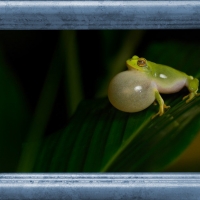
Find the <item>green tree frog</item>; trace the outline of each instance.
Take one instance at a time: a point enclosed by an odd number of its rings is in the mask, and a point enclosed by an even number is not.
[[[166,94],[178,92],[185,86],[189,89],[189,94],[182,99],[187,99],[186,103],[190,102],[195,96],[199,96],[199,93],[197,93],[199,84],[199,80],[190,76],[185,73],[164,65],[155,63],[139,57],[135,55],[130,59],[127,60],[126,63],[128,70],[120,73],[115,76],[111,81],[109,85],[108,92],[108,97],[112,105],[118,109],[125,112],[138,112],[148,107],[156,100],[159,105],[159,112],[152,117],[153,118],[158,115],[160,116],[163,115],[165,109],[169,108],[170,106],[165,105],[160,93]]]

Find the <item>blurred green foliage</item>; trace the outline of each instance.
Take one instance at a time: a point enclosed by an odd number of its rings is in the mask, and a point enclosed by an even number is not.
[[[98,167],[91,168],[92,163],[94,157],[102,157],[105,149],[107,156],[107,162],[113,152],[118,150],[107,147],[106,151],[103,143],[96,156],[93,154],[97,140],[89,146],[90,140],[86,138],[95,137],[97,138],[103,133],[105,141],[109,133],[105,132],[101,129],[101,123],[98,124],[100,131],[94,136],[92,131],[89,129],[86,136],[84,132],[76,139],[76,131],[70,136],[64,132],[66,125],[70,130],[71,118],[78,105],[83,99],[92,99],[106,96],[109,82],[113,76],[126,68],[125,63],[126,59],[135,54],[155,62],[165,64],[181,70],[200,78],[200,74],[198,59],[200,52],[199,44],[200,40],[199,34],[200,30],[171,30],[143,31],[139,30],[137,31],[0,31],[0,48],[1,52],[0,61],[0,79],[1,83],[0,88],[1,95],[0,100],[0,115],[1,119],[0,128],[0,157],[1,161],[0,172],[31,171],[88,171],[93,169],[100,170]],[[78,129],[84,119],[82,110],[79,110],[75,122]],[[81,145],[89,147],[88,157],[82,157],[80,153],[83,149],[79,149]],[[176,105],[178,96],[171,95],[167,102]],[[184,139],[185,143],[179,150],[183,151],[193,138]],[[105,116],[101,113],[104,120],[108,120],[107,128],[112,121],[111,115]],[[90,124],[95,127],[96,119],[91,118]],[[62,159],[67,159],[71,156],[71,163],[63,162]],[[85,109],[92,109],[89,105],[85,104]],[[112,136],[111,140],[118,140],[117,137]],[[138,121],[136,126],[140,126],[142,122]],[[194,127],[194,132],[198,133],[197,127]],[[179,154],[176,152],[170,158],[174,157]],[[142,115],[149,110],[140,113],[142,121]],[[152,172],[160,167],[156,168],[151,168]],[[146,120],[150,114],[145,114]],[[98,160],[94,165],[99,166]],[[122,114],[115,114],[121,118]],[[123,114],[126,119],[128,119],[127,115]],[[97,105],[94,102],[94,109]],[[66,148],[62,147],[67,143]],[[84,162],[84,166],[80,167]],[[101,100],[98,101],[101,105]]]

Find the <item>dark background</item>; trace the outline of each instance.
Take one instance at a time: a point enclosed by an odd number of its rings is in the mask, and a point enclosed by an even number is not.
[[[31,112],[33,114],[39,98],[44,82],[46,76],[56,51],[62,52],[62,39],[60,39],[61,31],[0,31],[0,43],[2,52],[6,62],[17,77],[27,101]],[[83,92],[83,98],[94,98],[99,86],[103,80],[107,70],[105,64],[107,59],[109,63],[110,61],[116,54],[119,50],[123,42],[129,31],[75,31],[79,64],[79,71],[81,80],[81,84]],[[174,41],[178,41],[186,43],[196,43],[200,41],[200,30],[150,30],[141,32],[142,36],[138,39],[139,43],[133,52],[142,57],[147,47],[153,42],[160,42],[169,40]],[[50,117],[46,132],[49,133],[66,126],[66,120],[69,116],[67,109],[63,109],[65,105],[64,87],[60,84],[54,107]],[[62,65],[62,59],[56,65]],[[62,75],[62,82],[64,78]]]

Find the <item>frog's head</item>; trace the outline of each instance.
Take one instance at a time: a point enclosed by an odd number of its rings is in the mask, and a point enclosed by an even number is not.
[[[134,55],[130,60],[129,58],[126,62],[126,66],[127,64],[128,69],[133,69],[138,70],[144,72],[148,72],[149,70],[148,63],[147,63],[148,61],[144,58],[139,58],[138,56]]]

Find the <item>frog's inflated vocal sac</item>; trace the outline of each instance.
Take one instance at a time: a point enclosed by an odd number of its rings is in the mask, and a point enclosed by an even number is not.
[[[163,115],[165,108],[169,108],[171,106],[166,106],[160,94],[161,93],[168,94],[177,92],[181,90],[185,86],[187,87],[190,93],[182,99],[187,99],[186,102],[187,103],[192,100],[195,96],[199,96],[199,93],[197,93],[199,84],[199,80],[190,76],[185,73],[164,65],[154,63],[145,59],[146,58],[140,58],[136,55],[129,59],[125,62],[129,70],[119,73],[111,80],[108,90],[108,97],[113,106],[122,111],[127,112],[137,112],[142,110],[146,108],[152,104],[156,99],[159,105],[159,112],[153,116],[153,118],[158,115]]]

